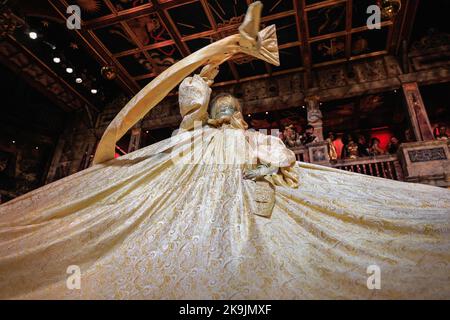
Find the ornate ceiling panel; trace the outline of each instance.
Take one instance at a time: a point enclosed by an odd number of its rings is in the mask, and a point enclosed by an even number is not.
[[[32,26],[49,43],[63,49],[60,54],[79,70],[77,77],[84,72],[86,81],[80,86],[73,85],[73,80],[63,72],[59,74],[52,62],[52,52],[45,49],[35,51],[22,30],[14,34],[15,40],[25,46],[69,84],[77,92],[93,105],[102,105],[102,96],[116,89],[111,81],[104,81],[99,70],[105,66],[110,66],[117,74],[114,82],[130,95],[135,93],[161,72],[190,53],[212,42],[236,32],[248,5],[252,0],[63,0],[39,0],[41,9],[47,7],[49,19],[32,8],[25,13],[27,26]],[[274,67],[260,61],[239,57],[222,66],[216,85],[220,85],[297,71],[305,72],[307,84],[311,69],[395,52],[400,38],[404,37],[403,18],[414,6],[407,0],[403,0],[402,9],[394,20],[383,20],[381,31],[367,31],[367,5],[376,4],[379,0],[263,0],[262,25],[276,24],[280,51],[281,67]],[[81,30],[68,30],[65,26],[67,6],[73,4],[80,6],[82,22]],[[92,96],[89,91],[94,87],[101,88],[98,95]],[[46,47],[41,40],[40,45]]]

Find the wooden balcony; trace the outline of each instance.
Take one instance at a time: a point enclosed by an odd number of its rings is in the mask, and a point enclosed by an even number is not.
[[[338,160],[336,163],[330,164],[332,167],[348,171],[389,179],[401,181],[404,181],[403,173],[402,168],[397,155],[383,155],[381,156],[367,157],[363,157],[355,159]]]
[[[404,181],[403,170],[397,155],[386,155],[370,157],[363,157],[355,159],[340,159],[335,162],[330,162],[328,156],[326,143],[321,142],[311,145],[292,148],[290,149],[295,153],[297,161],[315,163],[336,168],[339,169],[377,177],[401,181]],[[315,152],[315,150],[320,150],[321,147],[324,148],[321,154],[322,158],[317,159]]]

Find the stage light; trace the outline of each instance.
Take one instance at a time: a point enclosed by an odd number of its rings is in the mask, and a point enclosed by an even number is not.
[[[34,148],[37,150],[40,148],[37,146]]]
[[[91,93],[93,94],[97,94],[98,90],[96,89],[91,89]]]
[[[36,32],[30,32],[29,35],[30,38],[34,40],[37,39],[38,36]]]
[[[61,62],[61,59],[58,57],[54,57],[53,60],[53,62],[57,64]]]
[[[11,142],[14,144],[17,142],[14,140]]]
[[[251,114],[248,114],[248,117],[251,117]]]
[[[270,114],[268,113],[270,112],[265,112],[266,115]]]
[[[69,67],[67,69],[66,67],[66,72],[70,74],[73,73],[73,69]]]
[[[83,82],[84,81],[80,78],[76,78],[75,80],[77,84],[78,83],[79,84]]]

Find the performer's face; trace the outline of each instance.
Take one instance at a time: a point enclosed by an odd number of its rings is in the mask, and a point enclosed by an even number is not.
[[[222,97],[221,97],[216,100],[212,109],[212,114],[211,116],[215,119],[228,119],[237,111],[235,99],[231,96],[224,96]]]
[[[233,106],[231,105],[224,105],[222,106],[221,106],[216,115],[216,119],[219,119],[225,117],[231,117],[235,112],[235,110]]]

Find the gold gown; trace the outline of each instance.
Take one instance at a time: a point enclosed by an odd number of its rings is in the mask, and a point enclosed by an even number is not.
[[[277,64],[278,56],[274,27],[269,27],[257,33],[261,4],[255,1],[250,7],[239,36],[230,36],[195,53],[166,70],[133,98],[116,117],[106,131],[98,147],[94,166],[29,193],[0,206],[0,298],[41,299],[273,299],[450,298],[450,191],[429,186],[392,181],[294,161],[293,154],[276,138],[245,130],[238,118],[233,116],[230,124],[212,123],[193,130],[181,130],[178,135],[113,160],[115,142],[184,78],[204,63],[218,65],[239,51]],[[191,128],[194,119],[205,119],[210,91],[203,81],[214,73],[208,65],[199,75],[187,80],[187,100],[181,99],[182,127]],[[259,182],[243,179],[243,172],[257,163],[277,164],[280,172],[265,178],[274,188],[260,188]],[[368,289],[368,272],[373,265],[379,268],[380,289]],[[80,272],[79,289],[72,287],[74,265]],[[197,82],[199,92],[189,86]]]
[[[104,164],[100,164],[48,185],[0,206],[0,298],[28,298],[141,299],[268,299],[450,298],[450,190],[423,185],[391,181],[299,162],[293,167],[299,178],[299,188],[275,187],[275,203],[271,217],[259,217],[253,210],[255,182],[241,178],[248,158],[237,145],[248,131],[239,129],[205,127],[201,130],[188,131]],[[367,289],[367,267],[375,264],[381,269],[381,290]],[[66,273],[69,265],[78,265],[81,271],[81,289],[68,289],[66,282],[70,275]],[[193,154],[182,152],[200,139],[205,142],[198,164],[189,163]],[[283,158],[283,151],[277,143],[272,156]],[[177,161],[173,161],[174,154],[179,156]]]

